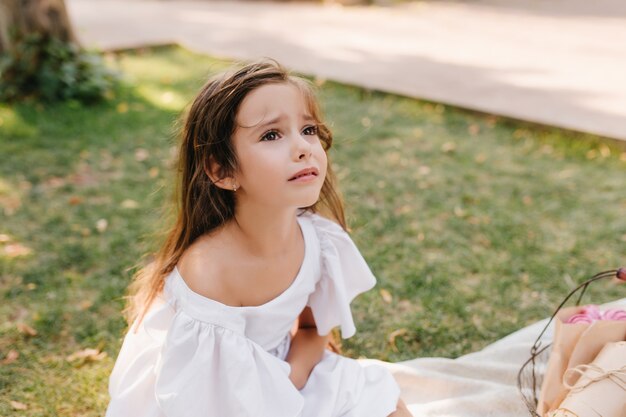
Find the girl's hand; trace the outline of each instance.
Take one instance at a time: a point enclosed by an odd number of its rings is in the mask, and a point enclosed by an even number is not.
[[[290,364],[291,370],[289,378],[297,389],[300,390],[305,386],[316,365],[322,360],[326,346],[330,337],[330,333],[325,336],[320,336],[316,327],[312,311],[310,307],[305,307],[299,317],[297,322],[298,326],[292,338],[289,352],[285,360]]]
[[[293,364],[289,364],[291,365],[291,372],[289,378],[296,388],[296,389],[301,390],[305,386],[308,379],[308,375],[305,375],[303,371]]]

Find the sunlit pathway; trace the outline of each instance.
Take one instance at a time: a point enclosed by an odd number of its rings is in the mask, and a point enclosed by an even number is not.
[[[85,44],[105,48],[117,48],[175,41],[193,50],[218,56],[246,59],[269,56],[298,71],[348,83],[512,117],[626,140],[626,2],[619,0],[557,0],[546,2],[528,0],[455,2],[439,1],[415,3],[392,7],[344,7],[306,3],[228,2],[210,1],[152,1],[66,0],[79,37]]]

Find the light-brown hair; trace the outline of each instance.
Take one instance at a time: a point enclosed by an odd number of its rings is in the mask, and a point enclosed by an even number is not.
[[[124,314],[130,327],[136,319],[138,328],[152,302],[163,289],[165,279],[179,261],[183,253],[198,237],[219,227],[234,216],[236,202],[235,193],[221,188],[213,184],[207,173],[217,169],[220,178],[231,176],[238,170],[238,161],[231,138],[237,126],[236,118],[240,104],[250,92],[261,86],[273,83],[290,83],[300,90],[317,125],[318,135],[327,154],[333,142],[332,134],[322,120],[312,84],[307,80],[290,74],[284,67],[272,60],[261,60],[213,77],[203,86],[189,108],[180,134],[175,201],[175,222],[167,231],[165,240],[150,262],[136,273],[129,288]],[[342,199],[336,187],[336,179],[328,157],[327,171],[319,199],[315,204],[304,209],[333,219],[348,232]]]

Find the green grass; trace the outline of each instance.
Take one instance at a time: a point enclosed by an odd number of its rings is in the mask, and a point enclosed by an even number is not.
[[[626,152],[595,137],[531,125],[326,81],[320,89],[320,99],[336,139],[330,156],[340,179],[355,240],[378,279],[378,286],[352,303],[358,334],[342,343],[346,356],[365,356],[394,362],[422,356],[456,356],[478,349],[550,313],[577,280],[624,263],[626,243]],[[175,48],[122,54],[114,63],[128,76],[127,84],[107,103],[88,108],[68,104],[45,107],[38,105],[0,105],[0,362],[12,348],[20,353],[17,360],[0,366],[0,415],[47,416],[102,416],[108,400],[107,380],[120,347],[125,325],[121,316],[122,296],[140,256],[159,245],[154,234],[162,224],[159,207],[169,196],[175,125],[179,113],[210,74],[230,64]],[[599,303],[624,296],[624,289],[598,283],[585,300]],[[67,356],[86,348],[101,349],[108,356],[92,361],[68,361]],[[38,334],[32,337],[19,330],[18,323],[30,325]],[[27,404],[27,410],[17,412],[9,401]],[[31,252],[17,257],[10,251],[26,247]],[[384,300],[380,289],[390,292],[391,302]],[[399,330],[393,346],[388,337]]]

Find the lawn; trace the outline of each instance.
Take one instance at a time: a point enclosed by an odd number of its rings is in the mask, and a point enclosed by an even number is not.
[[[345,198],[351,234],[379,280],[376,288],[356,299],[352,306],[358,331],[353,338],[342,341],[345,355],[369,357],[395,362],[422,356],[456,357],[480,348],[550,313],[575,283],[597,272],[626,264],[626,149],[592,136],[518,122],[317,79],[320,99],[336,141],[330,155]],[[165,222],[160,209],[170,197],[177,124],[181,111],[210,74],[231,64],[173,47],[124,53],[109,59],[109,65],[120,68],[126,76],[125,85],[108,102],[87,108],[76,104],[0,106],[0,416],[101,416],[108,401],[107,382],[126,327],[120,312],[125,289],[142,256],[159,245],[158,232]],[[598,303],[624,296],[624,288],[600,283],[590,290],[585,301]]]

